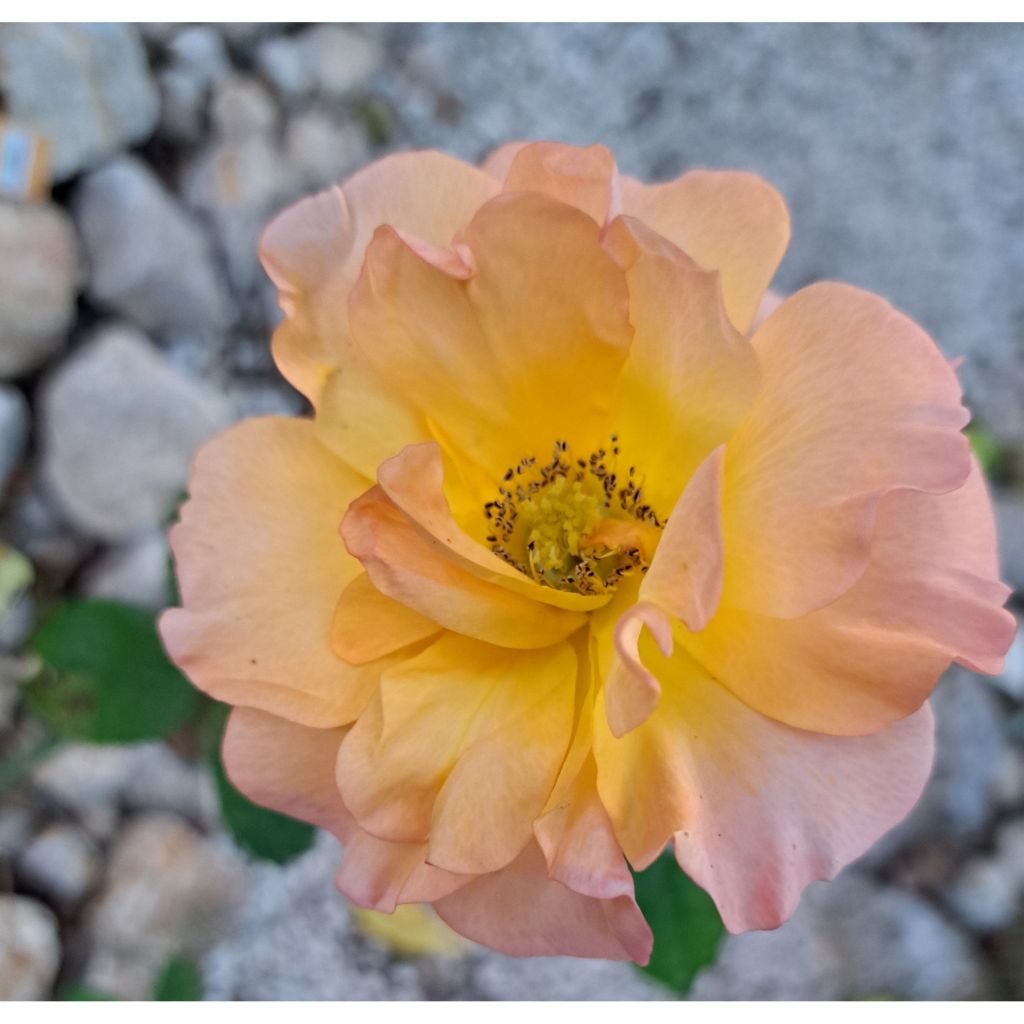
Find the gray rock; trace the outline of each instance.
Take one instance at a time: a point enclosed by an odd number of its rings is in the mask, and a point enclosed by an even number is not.
[[[285,141],[285,151],[296,177],[306,191],[315,191],[341,181],[368,160],[368,147],[361,131],[353,125],[340,124],[319,110],[312,110],[289,119]]]
[[[88,552],[89,542],[75,533],[50,496],[44,494],[40,486],[34,484],[25,490],[20,490],[11,496],[6,505],[5,513],[0,521],[0,536],[23,553],[36,567],[57,581],[65,579],[75,570]]]
[[[1016,491],[1001,491],[994,494],[994,501],[1000,545],[1000,559],[1004,580],[1018,592],[1024,593],[1024,495]]]
[[[811,885],[792,919],[774,932],[754,932],[726,938],[716,963],[698,977],[691,996],[696,999],[765,1000],[843,999],[885,996],[919,1000],[942,1000],[976,998],[988,994],[988,976],[970,941],[921,898],[901,890],[880,886],[850,871],[831,883]]]
[[[190,380],[169,367],[141,333],[123,326],[109,326],[102,329],[57,370],[46,383],[42,397],[43,477],[70,519],[81,530],[111,542],[127,540],[161,525],[184,486],[195,449],[229,419],[227,403],[201,383]]]
[[[37,612],[35,599],[31,593],[27,591],[18,594],[0,614],[0,652],[18,652],[29,637],[35,625]]]
[[[244,887],[245,871],[242,861],[226,847],[204,837],[176,817],[160,814],[148,814],[134,819],[121,834],[113,851],[103,889],[91,907],[85,924],[89,955],[84,974],[85,984],[124,999],[144,999],[149,996],[156,974],[170,955],[199,956],[228,925]]]
[[[294,105],[316,94],[330,100],[343,98],[363,84],[380,66],[383,56],[380,44],[363,31],[337,25],[320,25],[291,36],[277,36],[263,43],[257,51],[257,67],[287,102]]]
[[[168,47],[169,57],[174,65],[188,70],[209,87],[231,75],[232,65],[222,35],[215,29],[207,25],[194,25],[183,29],[174,36]]]
[[[75,299],[81,274],[78,246],[71,221],[58,207],[51,205],[23,205],[0,202],[0,379],[13,378],[34,370],[63,346],[75,311]],[[0,26],[0,36],[11,27]]]
[[[935,767],[921,800],[905,821],[880,840],[859,863],[874,867],[881,866],[903,851],[920,844],[933,841],[949,845],[967,846],[981,834],[991,821],[996,809],[1000,775],[1008,742],[998,697],[993,691],[991,682],[954,666],[940,682],[932,698],[937,723]]]
[[[46,907],[32,899],[7,893],[0,893],[0,1001],[27,1000],[39,1000],[48,998],[59,968],[60,948],[56,918]]]
[[[5,801],[5,805],[0,810],[0,871],[7,865],[11,865],[30,839],[32,831],[33,816],[28,807]],[[0,686],[3,686],[3,676],[0,674]]]
[[[1017,632],[1006,655],[1003,671],[994,679],[994,683],[1017,703],[1024,704],[1024,634],[1021,630],[1019,620]]]
[[[605,961],[557,957],[513,958],[487,951],[480,956],[472,977],[480,997],[493,1000],[594,1001],[646,1001],[674,999],[674,995],[668,989],[645,977],[628,964]]]
[[[1,501],[9,479],[20,462],[28,441],[30,417],[28,404],[22,392],[14,387],[0,386],[0,499]]]
[[[279,114],[273,99],[262,84],[257,79],[242,75],[235,75],[223,83],[217,90],[212,103],[211,114],[214,127],[221,138],[230,143],[238,143],[255,136],[270,136],[277,126]]]
[[[97,163],[122,147],[142,142],[151,134],[158,116],[158,95],[148,72],[145,52],[134,27],[122,24],[11,24],[0,27],[0,86],[11,117],[50,139],[55,180],[62,181]]]
[[[131,544],[110,549],[88,567],[83,575],[81,586],[83,592],[92,597],[116,600],[152,609],[159,609],[168,605],[170,597],[169,551],[164,533],[151,533]]]
[[[91,268],[87,292],[97,304],[132,319],[144,328],[159,334],[185,330],[207,335],[219,333],[230,321],[230,303],[213,257],[211,246],[199,224],[192,220],[141,161],[126,156],[88,175],[75,192],[73,209]]]
[[[42,895],[63,913],[68,913],[80,904],[97,878],[99,863],[95,848],[79,829],[67,825],[51,825],[33,839],[22,852],[17,862],[17,872],[21,882]]]
[[[146,742],[132,745],[104,746],[68,743],[35,770],[33,780],[34,786],[50,800],[80,817],[97,808],[122,807],[131,810],[157,810],[172,811],[191,820],[205,823],[210,820],[214,799],[207,774],[197,765],[179,757],[163,742]]]
[[[1002,824],[996,832],[994,847],[992,854],[973,857],[955,883],[946,894],[947,902],[963,921],[975,930],[984,933],[991,933],[1010,926],[1017,917],[1024,900],[1024,817],[1017,817]]]
[[[192,143],[199,141],[204,128],[206,108],[213,87],[231,74],[231,64],[221,35],[210,26],[191,26],[175,35],[169,46],[169,63],[158,72],[158,81],[161,95],[161,133],[177,142]]]

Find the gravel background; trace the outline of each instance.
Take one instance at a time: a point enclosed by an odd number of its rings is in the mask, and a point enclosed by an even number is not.
[[[975,415],[1004,446],[997,491],[1006,579],[1022,594],[1024,578],[1024,26],[359,26],[0,25],[0,94],[10,117],[52,139],[57,180],[52,202],[27,206],[0,199],[0,538],[31,557],[39,577],[38,604],[60,593],[111,596],[156,608],[165,602],[163,516],[183,486],[194,447],[241,415],[302,411],[302,401],[274,374],[266,344],[276,318],[273,293],[256,262],[255,239],[269,216],[286,203],[393,149],[434,146],[473,160],[512,137],[607,143],[627,173],[665,179],[692,165],[755,169],[781,189],[793,213],[793,241],[778,278],[783,289],[831,277],[877,290],[921,322],[948,354],[968,356],[963,375]],[[66,747],[0,799],[0,998],[48,998],[57,987],[81,981],[125,997],[145,997],[165,957],[181,950],[201,960],[208,998],[660,998],[669,995],[625,965],[545,959],[520,962],[471,948],[456,956],[400,959],[367,939],[329,883],[336,852],[328,838],[285,869],[248,862],[217,829],[209,783],[186,750],[147,743],[123,748]],[[1024,998],[1024,651],[1018,638],[1003,678],[992,683],[955,670],[938,689],[939,763],[926,796],[913,816],[833,885],[813,885],[795,918],[778,931],[731,938],[692,991],[695,998]],[[0,622],[0,758],[32,740],[17,696],[22,646],[35,621],[36,601],[24,600]]]

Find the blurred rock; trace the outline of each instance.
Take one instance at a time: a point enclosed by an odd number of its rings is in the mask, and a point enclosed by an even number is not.
[[[0,379],[17,377],[35,369],[63,346],[75,312],[75,299],[80,277],[78,246],[71,221],[60,208],[50,205],[21,205],[0,202]],[[0,26],[0,37],[10,29],[24,26]]]
[[[81,591],[91,597],[112,599],[152,609],[160,609],[168,605],[170,596],[169,589],[170,572],[168,545],[163,533],[154,532],[131,544],[109,549],[84,571],[81,583]]]
[[[280,145],[274,134],[277,114],[271,98],[256,80],[238,77],[224,83],[213,100],[213,114],[218,130],[215,140],[201,151],[188,165],[183,176],[183,194],[189,206],[212,223],[227,267],[230,282],[238,293],[250,292],[263,277],[257,257],[259,237],[269,218],[287,199],[300,193],[302,186],[292,183],[291,169],[281,157]]]
[[[1006,656],[1003,671],[994,679],[994,683],[1016,702],[1024,704],[1024,635],[1018,622],[1017,632]]]
[[[1024,593],[1024,496],[1018,492],[1002,491],[993,493],[1000,546],[1000,561],[1004,580],[1019,592]]]
[[[0,1001],[47,999],[50,994],[60,964],[60,948],[56,919],[46,907],[32,899],[7,893],[0,893]]]
[[[278,36],[263,43],[257,51],[257,66],[286,102],[294,105],[314,95],[329,99],[341,99],[363,84],[380,66],[383,55],[380,45],[366,34],[358,30],[338,25],[319,25],[290,36]]]
[[[214,29],[206,25],[185,27],[169,41],[168,62],[157,74],[161,97],[160,134],[174,142],[192,144],[200,139],[206,126],[206,109],[213,87],[231,74],[231,63],[221,35]]]
[[[49,496],[44,494],[38,486],[33,486],[12,496],[8,501],[0,525],[0,535],[22,552],[40,572],[49,575],[56,584],[66,579],[78,566],[89,550],[90,543],[75,532]]]
[[[0,870],[3,870],[3,864],[12,865],[17,856],[30,840],[32,831],[33,816],[29,808],[5,800],[5,805],[0,808]],[[0,677],[0,685],[2,685],[2,677]]]
[[[22,884],[42,895],[63,914],[70,913],[83,899],[96,879],[99,864],[96,850],[77,828],[67,825],[51,825],[34,838],[23,850],[17,862],[17,873]]]
[[[693,988],[692,998],[706,1000],[828,1000],[886,996],[918,1000],[951,1000],[984,997],[988,992],[988,977],[971,942],[922,899],[902,890],[880,886],[849,871],[832,883],[811,885],[792,919],[774,932],[752,932],[726,938],[715,964],[701,972]]]
[[[231,62],[221,34],[214,28],[208,25],[193,25],[183,29],[174,35],[168,46],[168,54],[173,64],[191,72],[207,86],[211,86],[229,76],[232,69]]]
[[[29,638],[35,625],[37,609],[35,599],[30,591],[19,594],[0,615],[0,652],[17,652]]]
[[[227,926],[244,886],[245,872],[243,862],[175,817],[148,813],[129,822],[113,850],[103,889],[91,907],[86,925],[89,954],[83,982],[88,985],[124,999],[148,999],[157,973],[171,954],[198,956]]]
[[[145,52],[134,27],[127,24],[11,24],[0,26],[0,92],[5,96],[7,109],[12,118],[48,137],[52,146],[54,178],[60,182],[97,163],[120,148],[143,141],[152,133],[158,114],[158,95],[148,71]]]
[[[861,860],[861,864],[878,868],[909,847],[928,841],[955,846],[968,844],[979,836],[989,824],[995,811],[1000,774],[1007,745],[1006,731],[999,702],[990,682],[955,666],[941,680],[932,697],[937,726],[935,766],[922,798],[906,820],[881,839]]]
[[[643,1001],[676,999],[670,990],[643,976],[628,964],[605,961],[555,957],[512,958],[484,950],[473,972],[474,987],[479,994],[476,998],[513,1001],[519,1000],[570,1001],[592,1000],[611,1001]]]
[[[72,521],[84,531],[109,541],[122,541],[162,525],[184,486],[195,449],[228,420],[230,413],[223,399],[199,382],[188,379],[167,366],[145,337],[133,329],[115,324],[101,329],[47,380],[42,397],[43,477]]]
[[[1008,927],[1017,917],[1024,895],[1024,818],[1018,818],[1001,825],[997,832],[993,854],[974,857],[967,865],[955,884],[946,895],[948,903],[961,919],[976,932],[991,933]]]
[[[163,742],[155,741],[129,745],[107,746],[68,743],[35,770],[33,784],[52,801],[80,816],[96,808],[123,806],[130,810],[168,810],[198,822],[207,822],[211,805],[210,782],[202,768],[179,757]]]
[[[239,143],[255,136],[269,136],[277,126],[279,114],[273,99],[259,80],[243,75],[236,75],[223,82],[214,97],[211,110],[213,124],[221,139],[230,143]]]
[[[208,335],[222,330],[230,320],[230,305],[206,236],[140,160],[126,156],[88,175],[74,194],[74,212],[91,268],[87,292],[98,305],[122,314],[156,334],[190,329]]]
[[[30,416],[28,404],[22,392],[16,388],[0,385],[0,500],[2,500],[9,478],[20,462],[27,444],[29,432]]]
[[[285,142],[287,158],[295,173],[296,179],[305,191],[314,191],[339,182],[369,159],[368,147],[361,130],[353,125],[340,125],[320,111],[312,110],[289,119]]]
[[[1001,759],[994,786],[996,799],[1001,808],[1024,806],[1024,750],[1019,746],[1008,746]]]

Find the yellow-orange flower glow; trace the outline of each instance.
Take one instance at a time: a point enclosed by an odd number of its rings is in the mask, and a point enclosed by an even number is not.
[[[255,800],[333,830],[345,848],[336,884],[358,905],[381,910],[428,901],[457,932],[506,952],[647,960],[652,936],[635,902],[628,863],[643,869],[671,842],[681,868],[712,895],[730,931],[774,927],[789,916],[809,881],[832,876],[905,815],[917,799],[932,763],[933,724],[926,698],[950,660],[996,672],[1012,637],[986,489],[961,431],[968,419],[955,374],[928,336],[878,297],[837,283],[813,285],[784,300],[750,333],[789,238],[788,214],[777,192],[750,173],[695,171],[653,187],[619,175],[609,151],[540,143],[503,147],[478,169],[434,152],[392,156],[280,215],[266,231],[261,253],[286,315],[272,342],[280,372],[313,403],[314,418],[247,420],[204,447],[197,460],[189,500],[172,535],[184,607],[165,612],[160,628],[169,652],[200,689],[234,706],[223,751],[231,778]]]

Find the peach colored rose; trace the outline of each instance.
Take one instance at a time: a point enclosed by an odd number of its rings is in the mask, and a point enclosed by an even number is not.
[[[988,497],[961,430],[969,419],[954,372],[924,332],[878,297],[838,283],[813,284],[783,301],[746,337],[789,239],[789,217],[778,193],[750,173],[697,171],[652,187],[619,175],[608,150],[542,143],[501,148],[480,170],[435,152],[394,155],[281,214],[266,231],[261,253],[286,315],[272,342],[280,372],[313,403],[314,418],[245,421],[202,449],[173,543],[184,604],[161,619],[166,648],[199,688],[234,706],[223,750],[231,778],[255,800],[330,829],[345,846],[336,884],[357,905],[384,910],[426,900],[457,932],[506,952],[647,960],[652,936],[635,902],[628,863],[643,869],[671,842],[680,866],[712,895],[730,931],[778,926],[811,880],[831,877],[908,813],[932,763],[933,722],[926,698],[950,660],[994,673],[1012,637]]]

